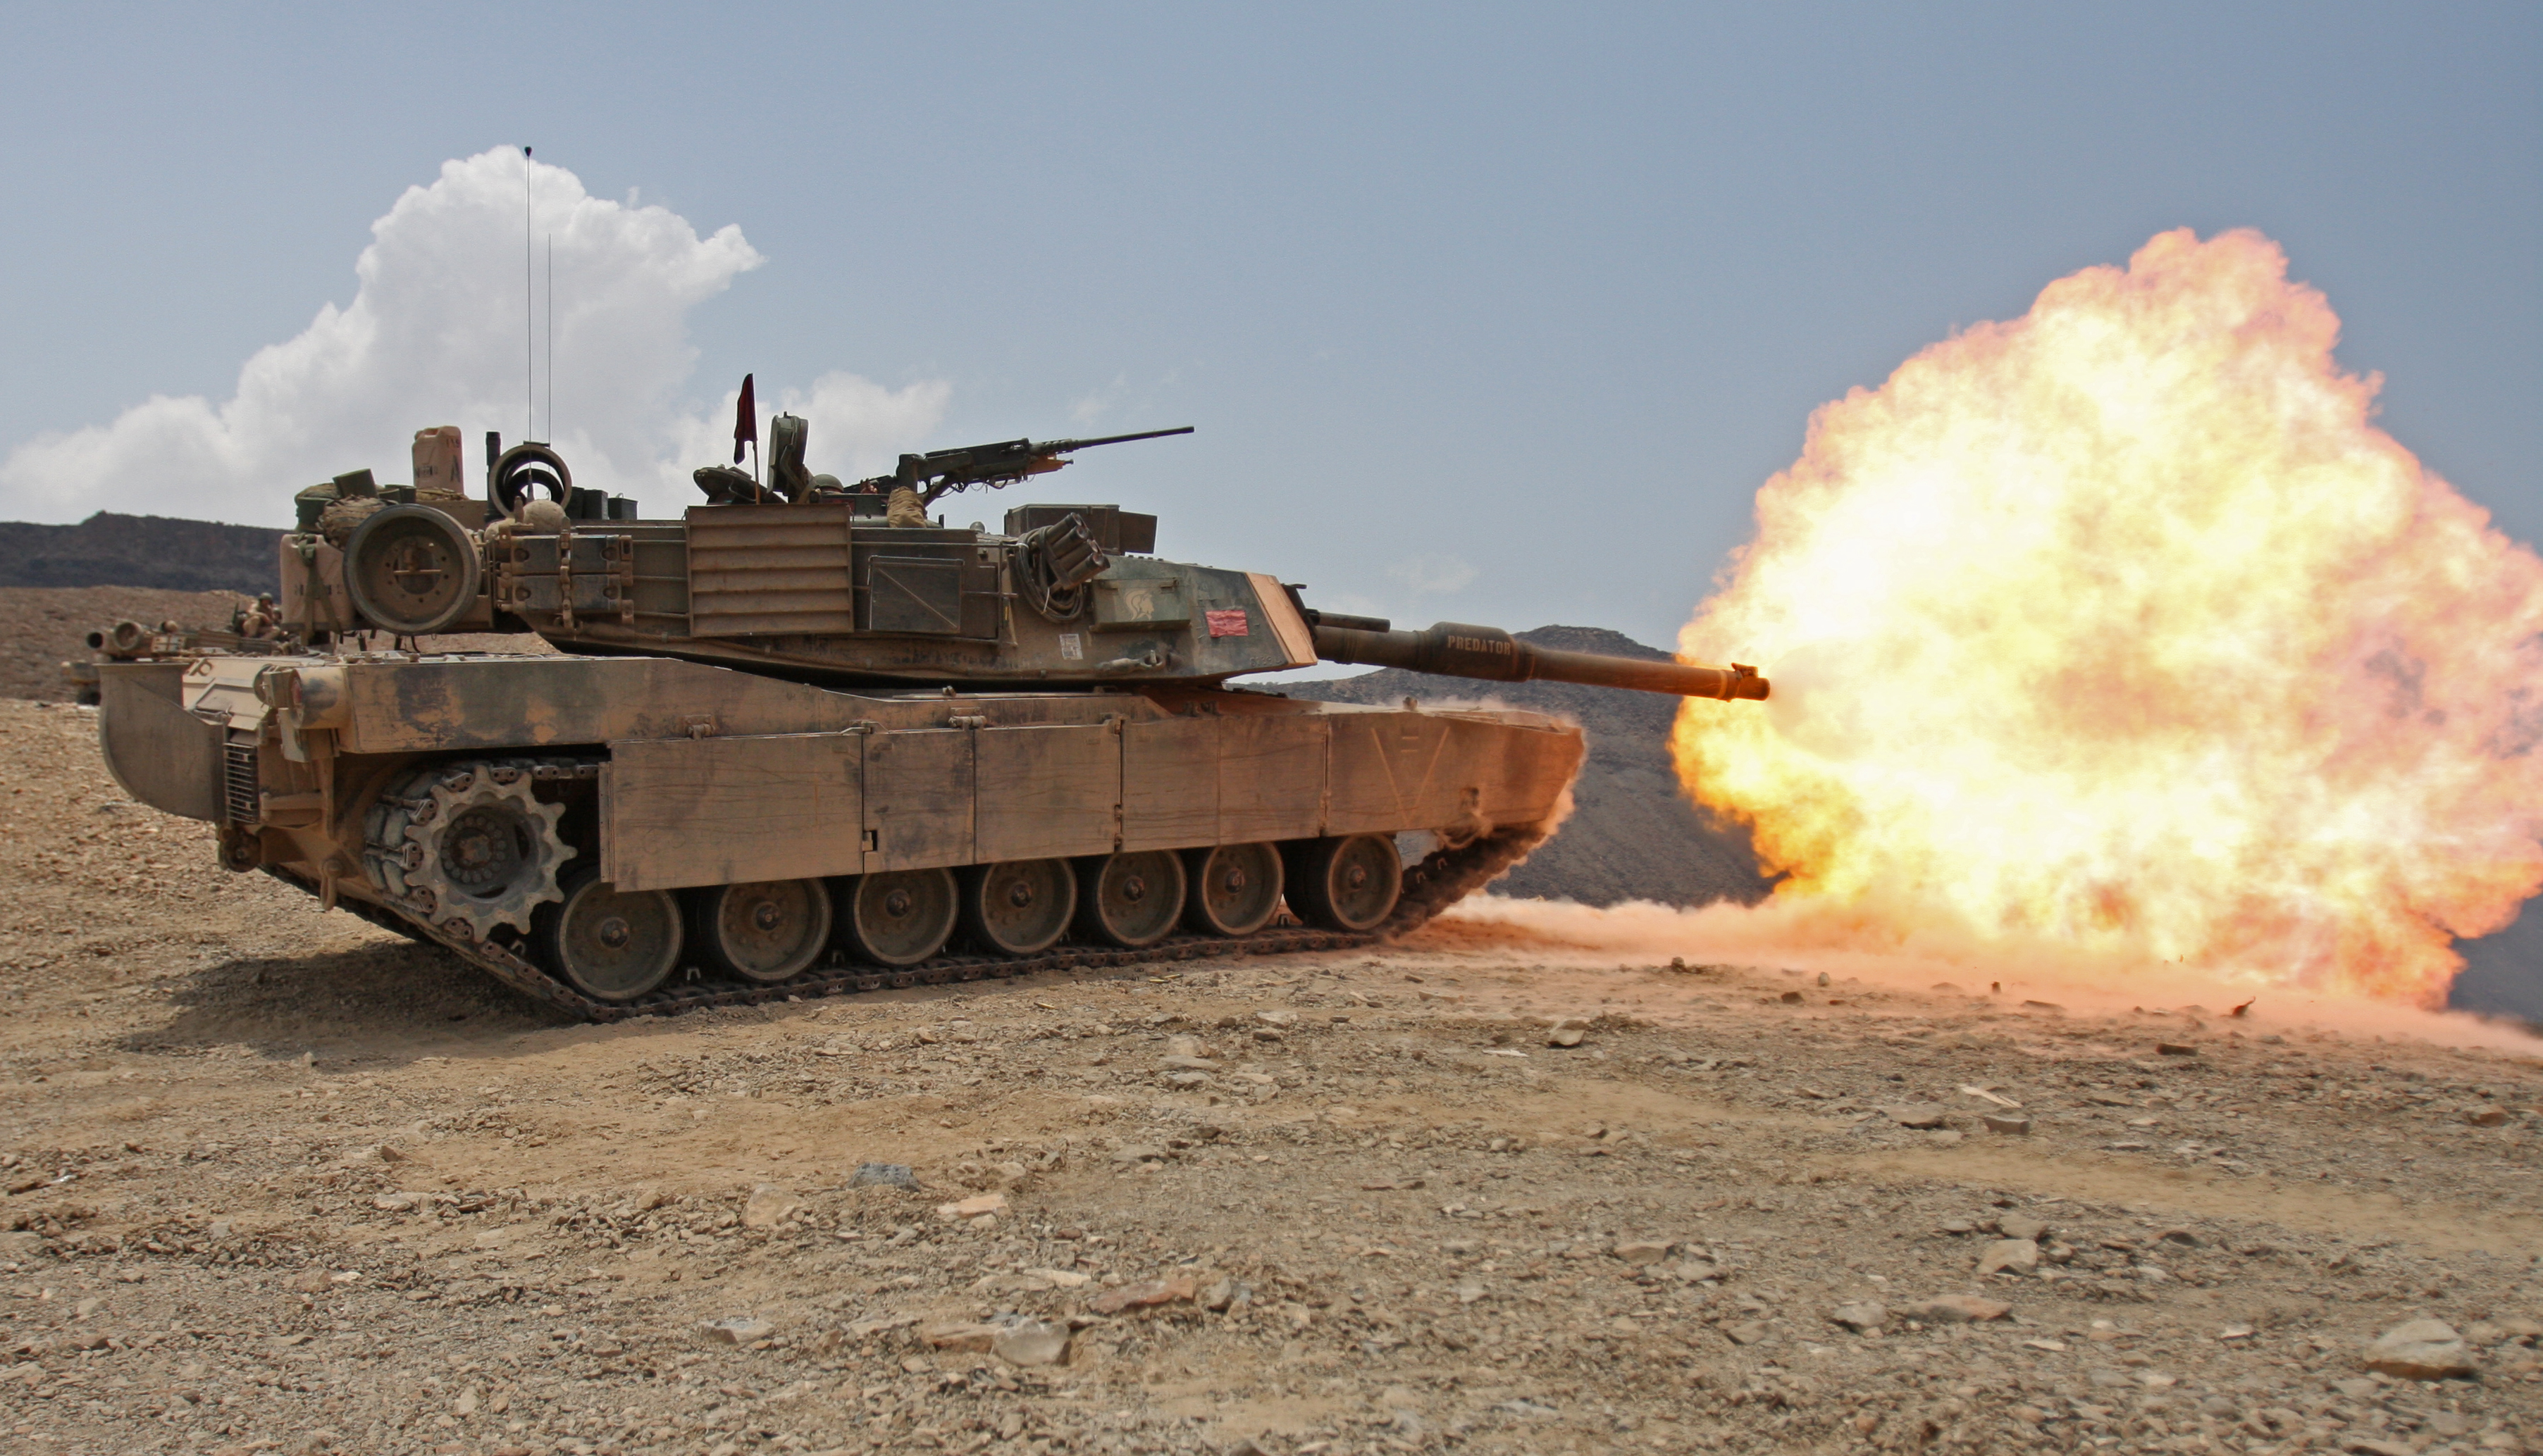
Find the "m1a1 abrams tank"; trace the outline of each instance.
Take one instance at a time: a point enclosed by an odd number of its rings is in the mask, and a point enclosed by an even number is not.
[[[303,529],[282,543],[281,654],[221,652],[100,664],[105,757],[137,801],[219,825],[223,864],[276,875],[320,899],[449,951],[528,993],[590,1018],[1154,958],[1349,946],[1409,928],[1497,876],[1553,829],[1584,748],[1579,728],[1524,711],[1384,709],[1292,700],[1230,680],[1330,659],[1505,682],[1540,677],[1718,699],[1764,699],[1754,671],[1534,650],[1497,629],[1443,623],[1422,633],[1317,610],[1272,575],[1158,559],[1153,517],[1103,504],[1022,504],[998,528],[945,526],[930,510],[953,493],[1044,475],[1098,440],[1016,442],[903,457],[895,474],[849,485],[803,469],[804,421],[778,417],[765,480],[722,465],[697,472],[708,500],[665,520],[577,487],[553,449],[489,439],[486,498],[454,492],[456,430],[418,435],[418,491],[351,475],[301,496]],[[554,652],[422,651],[422,637],[468,632],[536,632]]]

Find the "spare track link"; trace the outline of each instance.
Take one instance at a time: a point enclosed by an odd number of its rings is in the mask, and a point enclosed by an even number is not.
[[[1141,951],[1066,946],[1041,955],[1015,958],[953,953],[908,968],[892,970],[857,964],[816,966],[781,983],[762,984],[713,976],[700,969],[631,1002],[615,1003],[590,999],[501,944],[464,942],[400,911],[356,898],[339,899],[338,907],[410,939],[443,948],[519,992],[586,1021],[606,1023],[642,1016],[669,1016],[693,1010],[1019,976],[1046,970],[1107,968],[1236,956],[1356,949],[1407,933],[1522,858],[1545,836],[1531,828],[1484,837],[1461,848],[1439,850],[1407,871],[1405,895],[1397,910],[1378,931],[1357,934],[1301,927],[1270,929],[1242,938],[1178,936]],[[266,873],[316,896],[317,884],[281,867],[269,865]]]

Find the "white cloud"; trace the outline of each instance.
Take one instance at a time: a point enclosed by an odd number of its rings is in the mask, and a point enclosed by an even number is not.
[[[518,438],[524,425],[522,157],[505,147],[445,164],[431,186],[410,188],[380,220],[355,266],[359,289],[347,307],[324,306],[306,331],[248,358],[229,402],[154,396],[106,424],[26,440],[0,459],[0,518],[77,519],[99,508],[270,524],[287,522],[292,492],[347,470],[369,467],[385,482],[409,479],[408,445],[417,427],[461,424],[474,462],[484,429]],[[591,197],[570,171],[537,164],[531,232],[554,245],[557,444],[580,484],[643,497],[652,515],[697,499],[689,470],[729,456],[733,398],[701,418],[678,411],[676,396],[696,361],[685,331],[688,312],[763,261],[732,224],[706,237],[668,208]],[[950,391],[939,381],[893,390],[836,371],[802,389],[763,392],[762,416],[787,408],[809,419],[811,465],[845,475],[874,473],[935,426]],[[543,318],[537,425],[549,433]]]

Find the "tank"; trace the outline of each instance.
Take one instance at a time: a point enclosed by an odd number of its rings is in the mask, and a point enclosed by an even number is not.
[[[588,1019],[1131,961],[1349,947],[1406,931],[1496,877],[1555,829],[1584,750],[1576,725],[1504,708],[1372,707],[1294,700],[1239,680],[1324,661],[1379,663],[1489,682],[1549,678],[1726,701],[1765,699],[1769,685],[1749,667],[1638,661],[1535,649],[1495,628],[1443,623],[1422,632],[1320,610],[1273,575],[1161,559],[1154,516],[1097,503],[1020,503],[991,526],[945,522],[950,498],[1050,474],[1088,447],[1180,432],[991,445],[902,457],[894,473],[851,484],[804,470],[805,421],[778,416],[763,472],[719,465],[696,472],[703,499],[672,518],[643,518],[632,501],[576,487],[558,451],[487,436],[484,496],[460,491],[455,428],[418,432],[414,486],[380,486],[366,470],[300,492],[268,638],[172,640],[96,664],[106,763],[135,801],[215,824],[225,867],[276,876],[318,899],[447,951],[540,999]]]
[[[127,618],[85,634],[84,643],[91,655],[59,664],[63,681],[76,705],[95,707],[102,703],[100,664],[109,661],[128,662],[156,658],[181,659],[212,651],[250,655],[279,653],[290,645],[281,637],[270,594],[235,605],[227,628],[188,627],[170,619],[153,628]]]

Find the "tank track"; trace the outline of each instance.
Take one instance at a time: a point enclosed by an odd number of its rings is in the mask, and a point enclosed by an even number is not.
[[[1233,957],[1355,949],[1408,933],[1524,858],[1546,835],[1537,825],[1478,838],[1461,847],[1439,849],[1406,871],[1403,899],[1384,925],[1366,934],[1278,926],[1239,938],[1178,935],[1143,950],[1065,946],[1038,956],[1014,958],[956,953],[898,970],[858,964],[824,964],[773,985],[715,976],[701,968],[632,1002],[602,1002],[584,995],[499,942],[460,940],[418,918],[386,906],[352,898],[340,899],[337,906],[382,928],[446,951],[525,995],[589,1022],[610,1023],[642,1016],[668,1016],[695,1010],[1021,976],[1046,970],[1098,969]],[[267,865],[267,873],[315,896],[317,883],[280,866]]]

